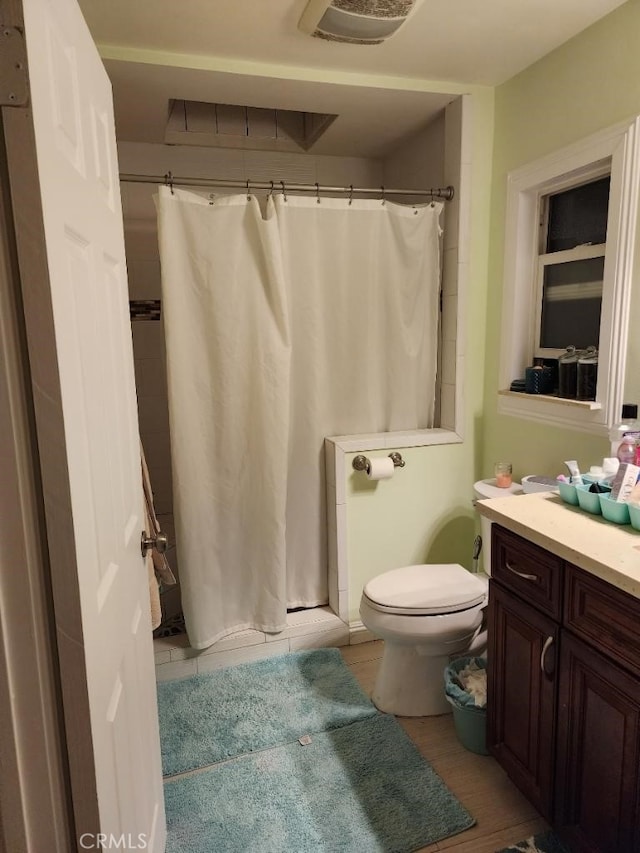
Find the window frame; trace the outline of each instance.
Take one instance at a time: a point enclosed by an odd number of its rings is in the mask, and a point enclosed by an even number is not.
[[[623,397],[640,173],[640,116],[600,132],[509,173],[507,185],[503,303],[498,398],[498,413],[605,436],[609,427],[618,419]],[[602,177],[610,172],[611,177],[600,330],[597,400],[587,402],[540,395],[531,395],[508,390],[513,379],[523,376],[537,348],[538,284],[538,261],[540,254],[540,203],[544,196]]]

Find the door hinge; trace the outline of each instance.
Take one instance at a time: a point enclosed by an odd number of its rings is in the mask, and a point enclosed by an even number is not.
[[[28,103],[29,95],[27,72],[27,59],[25,43],[23,34],[18,28],[0,24],[0,106],[23,106]]]

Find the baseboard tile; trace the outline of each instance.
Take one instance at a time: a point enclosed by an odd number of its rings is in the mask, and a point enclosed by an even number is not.
[[[327,607],[289,614],[288,627],[279,634],[267,635],[259,631],[247,630],[230,635],[207,649],[199,650],[190,648],[185,635],[153,641],[156,660],[156,681],[183,677],[199,672],[204,672],[241,663],[304,649],[348,646],[352,641],[349,627]]]
[[[342,623],[340,627],[318,633],[302,635],[290,638],[290,651],[296,651],[306,649],[333,647],[349,646],[349,630],[347,626]]]
[[[350,639],[349,641],[351,645],[372,641],[378,639],[378,638],[367,629],[362,622],[358,621],[359,622],[353,622],[349,624],[349,631]]]
[[[169,663],[171,660],[171,654],[170,650],[163,650],[161,651],[154,651],[154,660],[156,666],[163,664]]]
[[[290,649],[288,639],[272,643],[264,643],[228,651],[215,653],[197,658],[197,673],[203,673],[226,667],[288,653]]]
[[[181,678],[196,674],[197,670],[196,659],[188,659],[164,663],[156,666],[156,681],[163,681],[173,679]]]

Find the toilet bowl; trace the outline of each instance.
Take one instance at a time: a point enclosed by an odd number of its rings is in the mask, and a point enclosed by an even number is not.
[[[369,581],[364,588],[360,608],[361,621],[370,632],[385,641],[383,655],[372,696],[373,703],[382,711],[402,716],[427,716],[448,713],[452,710],[445,697],[443,686],[443,672],[452,657],[460,656],[473,647],[473,654],[481,654],[481,629],[488,596],[487,578],[469,572],[459,564],[421,564],[391,570]]]
[[[450,713],[452,708],[445,698],[443,679],[444,669],[452,659],[467,655],[486,656],[486,632],[483,628],[484,610],[488,602],[488,577],[491,571],[491,522],[482,515],[481,526],[484,573],[471,573],[459,564],[422,564],[392,570],[370,580],[364,588],[360,606],[360,616],[365,627],[374,635],[386,641],[372,697],[374,703],[380,710],[402,716],[427,716]],[[498,488],[494,479],[477,481],[474,485],[474,504],[479,500],[523,494],[522,485],[514,483],[508,488]]]

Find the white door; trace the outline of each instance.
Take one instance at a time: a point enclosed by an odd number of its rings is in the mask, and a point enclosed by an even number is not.
[[[144,525],[138,430],[119,180],[110,82],[75,0],[23,0],[28,65],[62,404],[80,603],[100,827],[100,832],[119,840],[125,835],[131,849],[164,850],[166,838],[147,576],[139,542]],[[91,838],[84,838],[79,848],[90,849]]]

